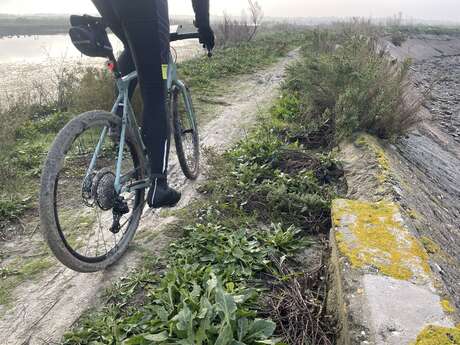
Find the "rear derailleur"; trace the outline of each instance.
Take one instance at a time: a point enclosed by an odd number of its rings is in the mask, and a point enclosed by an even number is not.
[[[113,216],[113,223],[109,230],[113,233],[116,234],[120,232],[121,228],[120,219],[121,221],[122,216],[130,212],[129,208],[127,203],[122,196],[118,196],[114,201],[114,205],[112,210]]]

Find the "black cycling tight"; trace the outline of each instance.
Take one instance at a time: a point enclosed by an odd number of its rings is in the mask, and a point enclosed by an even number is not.
[[[169,20],[167,0],[92,0],[106,22],[117,37],[123,42],[125,49],[118,60],[119,68],[124,76],[137,69],[139,82],[144,105],[142,121],[142,135],[149,154],[152,174],[157,177],[166,176],[169,151],[170,131],[166,105],[167,97],[166,82],[163,77],[162,65],[168,64],[169,54]],[[134,81],[130,89],[131,97],[136,86]]]

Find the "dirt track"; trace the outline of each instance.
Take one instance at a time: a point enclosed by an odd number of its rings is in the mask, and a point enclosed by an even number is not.
[[[97,305],[101,292],[114,281],[136,267],[141,257],[141,252],[131,248],[120,263],[104,272],[93,274],[79,274],[64,268],[56,262],[52,268],[36,280],[24,283],[14,291],[14,306],[8,310],[3,310],[3,317],[0,322],[1,343],[10,345],[35,344],[51,344],[59,341],[65,331],[69,329],[86,309]],[[221,150],[243,137],[247,129],[254,121],[258,112],[270,105],[277,94],[280,82],[283,78],[285,67],[297,57],[297,52],[293,52],[274,66],[253,75],[242,77],[236,80],[227,88],[228,92],[218,103],[224,105],[212,109],[217,116],[201,129],[201,140],[203,145]],[[162,218],[156,213],[149,210],[144,215],[135,244],[155,255],[173,239],[161,230],[167,224],[173,222],[175,218]],[[185,180],[174,158],[170,165],[170,181],[183,192],[183,199],[178,207],[185,207],[196,195],[196,184]],[[141,239],[148,233],[158,233],[152,242],[146,242]],[[30,241],[38,243],[42,240],[37,233]],[[14,248],[18,243],[9,243],[7,247]]]

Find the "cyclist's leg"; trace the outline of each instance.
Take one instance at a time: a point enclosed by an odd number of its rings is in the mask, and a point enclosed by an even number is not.
[[[111,0],[115,11],[120,18],[124,33],[132,53],[139,76],[139,82],[144,103],[143,120],[143,138],[148,151],[151,163],[151,170],[154,181],[149,196],[149,203],[151,207],[169,206],[175,204],[179,200],[180,195],[168,187],[166,179],[170,141],[170,131],[166,105],[167,99],[166,81],[163,77],[162,65],[168,65],[169,53],[169,21],[167,0]]]
[[[125,76],[132,72],[136,70],[134,62],[131,51],[128,44],[124,44],[124,49],[118,58],[117,63],[122,76]],[[137,79],[135,79],[130,82],[129,89],[129,97],[130,101],[131,101],[138,83]],[[123,113],[123,107],[120,105],[116,113],[121,117]],[[118,93],[118,89],[116,89],[117,95]]]
[[[124,76],[132,72],[136,69],[128,43],[122,27],[121,20],[115,12],[113,8],[110,0],[92,0],[101,15],[109,26],[112,31],[122,42],[124,46],[124,51],[120,55],[118,59],[118,66],[122,75]],[[133,80],[130,85],[129,90],[129,97],[131,100],[137,85],[137,80]],[[117,110],[118,115],[122,115],[122,109],[121,107]]]

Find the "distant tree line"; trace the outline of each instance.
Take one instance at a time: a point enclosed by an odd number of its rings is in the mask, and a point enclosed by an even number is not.
[[[69,21],[67,16],[54,16],[50,17],[42,16],[20,16],[0,15],[0,37],[31,35],[45,35],[65,33],[69,30]]]
[[[45,35],[64,34],[68,32],[70,24],[68,15],[54,16],[19,16],[0,14],[0,38],[5,37],[24,36]],[[181,24],[189,27],[192,22],[192,17],[182,16],[171,18],[171,24],[173,25]]]

